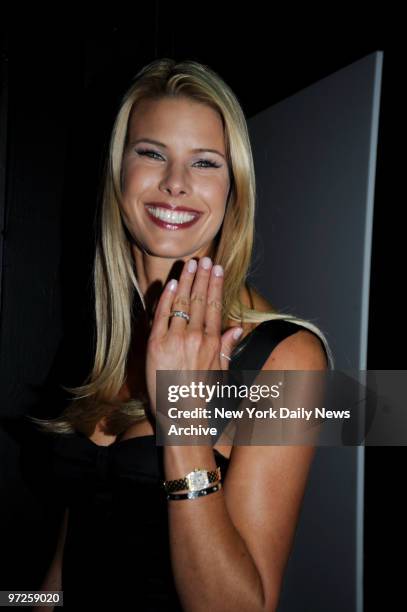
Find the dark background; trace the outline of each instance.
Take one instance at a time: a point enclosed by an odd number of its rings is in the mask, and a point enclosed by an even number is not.
[[[1,242],[0,259],[1,301],[0,338],[0,418],[14,419],[34,409],[38,415],[55,416],[67,400],[59,385],[81,384],[90,366],[92,339],[92,264],[95,214],[106,147],[119,101],[135,72],[155,58],[196,59],[217,71],[236,93],[247,118],[370,53],[381,50],[384,54],[376,185],[369,324],[368,369],[406,369],[403,287],[405,256],[404,194],[405,160],[401,147],[405,136],[403,94],[405,55],[396,17],[391,28],[386,29],[384,16],[374,26],[347,22],[335,32],[332,17],[320,28],[304,27],[299,15],[295,22],[271,18],[260,11],[239,14],[238,5],[230,5],[229,10],[217,10],[213,4],[167,4],[154,1],[125,16],[110,16],[103,25],[67,18],[61,13],[54,22],[22,16],[18,21],[5,20],[1,26],[0,205]],[[365,609],[404,602],[402,563],[395,555],[405,547],[404,447],[367,447],[365,469],[365,536],[364,561]],[[9,428],[0,436],[1,520],[1,589],[36,589],[46,568],[58,522],[44,495],[34,495],[18,472],[19,442]]]

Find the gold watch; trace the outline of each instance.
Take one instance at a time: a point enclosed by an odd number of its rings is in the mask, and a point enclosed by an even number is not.
[[[211,471],[201,468],[196,468],[191,472],[187,474],[184,478],[166,481],[162,482],[167,493],[186,489],[190,491],[197,491],[208,487],[211,482],[215,482],[221,479],[221,471],[219,465],[215,470]]]

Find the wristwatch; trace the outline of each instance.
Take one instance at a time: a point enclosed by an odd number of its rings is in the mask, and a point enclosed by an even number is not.
[[[215,482],[221,479],[221,474],[220,465],[215,470],[211,471],[201,468],[196,468],[191,472],[187,474],[184,478],[166,481],[162,482],[167,493],[174,491],[178,491],[186,489],[190,491],[196,491],[208,487],[211,482]]]

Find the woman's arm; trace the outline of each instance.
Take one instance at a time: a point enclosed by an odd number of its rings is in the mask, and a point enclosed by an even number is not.
[[[45,575],[39,590],[44,591],[58,591],[62,590],[62,569],[63,555],[66,536],[69,513],[69,508],[66,508],[59,533],[54,556],[48,569]],[[32,608],[33,611],[38,612],[53,612],[54,607],[44,606],[40,605]]]
[[[202,611],[225,612],[232,609],[236,612],[274,612],[277,608],[284,573],[291,549],[308,476],[315,450],[314,446],[235,446],[232,451],[226,478],[222,490],[207,496],[191,500],[168,501],[171,556],[175,580],[179,596],[186,612],[198,612]],[[309,331],[301,330],[281,342],[272,352],[262,370],[324,370],[327,366],[325,354],[318,339]],[[200,466],[213,470],[216,466],[213,451],[209,446],[164,446],[164,455],[166,480],[176,479]]]

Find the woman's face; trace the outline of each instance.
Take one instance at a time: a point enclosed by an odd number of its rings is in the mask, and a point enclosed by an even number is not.
[[[180,258],[199,257],[207,253],[223,222],[230,183],[221,117],[212,108],[185,97],[154,100],[143,100],[133,112],[129,121],[127,145],[123,156],[122,179],[123,202],[121,207],[125,224],[136,243],[147,254],[167,258]],[[175,213],[178,207],[192,210]],[[193,211],[199,212],[190,219]]]

